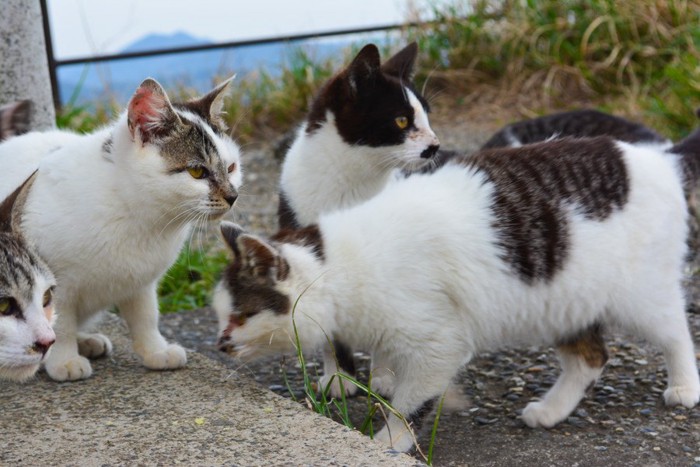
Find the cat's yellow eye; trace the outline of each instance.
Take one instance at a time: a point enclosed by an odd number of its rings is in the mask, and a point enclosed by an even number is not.
[[[205,177],[207,172],[205,171],[207,170],[200,166],[196,166],[198,167],[188,167],[187,170],[190,175],[194,178],[197,179],[201,179]]]
[[[232,173],[236,168],[236,164],[235,162],[231,164],[230,164],[227,169],[228,173]]]
[[[398,128],[403,130],[404,129],[408,126],[408,118],[404,116],[400,116],[400,117],[395,118],[395,123]]]
[[[47,289],[44,294],[43,297],[43,307],[45,308],[49,306],[51,304],[52,300],[52,291],[51,289]]]
[[[9,313],[11,309],[11,302],[10,298],[0,298],[0,315],[4,315]]]

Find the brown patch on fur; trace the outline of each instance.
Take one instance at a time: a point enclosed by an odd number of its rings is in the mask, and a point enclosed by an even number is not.
[[[307,227],[294,229],[282,229],[270,238],[272,241],[280,243],[288,243],[303,246],[312,247],[314,252],[319,259],[324,259],[324,254],[323,239],[318,225],[312,225]]]
[[[571,354],[579,357],[583,359],[590,368],[602,368],[608,360],[608,355],[607,348],[602,336],[602,330],[600,324],[595,324],[572,338],[558,345],[557,349],[561,352]]]
[[[563,267],[570,248],[569,235],[570,211],[575,211],[592,220],[602,221],[625,205],[629,195],[630,183],[621,151],[610,137],[591,138],[567,138],[520,147],[483,150],[471,156],[453,158],[459,163],[485,173],[494,188],[492,208],[496,219],[494,227],[498,233],[498,243],[503,249],[503,259],[510,264],[522,279],[529,283],[539,280],[550,280]]]

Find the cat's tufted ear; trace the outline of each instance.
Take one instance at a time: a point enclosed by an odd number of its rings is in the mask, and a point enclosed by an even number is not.
[[[377,47],[373,44],[369,44],[364,46],[346,69],[348,80],[353,93],[357,91],[363,85],[373,82],[380,73],[380,56]]]
[[[9,233],[14,233],[21,236],[20,226],[22,211],[29,191],[37,175],[36,170],[27,180],[4,200],[0,205],[0,232]]]
[[[233,75],[205,95],[197,99],[191,101],[186,104],[187,107],[206,120],[219,126],[225,129],[225,124],[222,118],[224,101],[227,95],[231,83],[234,79],[236,75]]]
[[[151,77],[142,82],[132,97],[128,105],[128,127],[133,139],[138,141],[143,145],[168,134],[180,120],[172,106],[162,86]]]
[[[409,44],[386,61],[381,67],[382,72],[400,79],[404,81],[410,81],[413,76],[414,68],[418,52],[418,44],[414,41]]]

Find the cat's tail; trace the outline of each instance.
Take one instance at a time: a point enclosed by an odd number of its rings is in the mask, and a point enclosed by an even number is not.
[[[695,189],[700,178],[700,128],[696,128],[692,133],[669,149],[667,151],[680,157],[680,164],[682,171],[684,185],[685,189],[689,192]],[[696,114],[700,119],[700,109],[696,109]]]

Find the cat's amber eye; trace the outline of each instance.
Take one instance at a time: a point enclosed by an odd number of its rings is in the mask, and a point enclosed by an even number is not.
[[[52,303],[53,293],[51,288],[46,290],[43,296],[43,307],[45,308],[47,307]]]
[[[11,310],[11,299],[7,297],[2,297],[4,298],[0,298],[0,315],[10,314]]]
[[[232,173],[236,168],[236,164],[235,162],[231,164],[230,164],[227,169],[228,173]]]
[[[198,166],[196,167],[188,167],[187,170],[190,175],[194,178],[197,179],[201,179],[206,177],[207,173],[208,173],[204,167]]]
[[[401,129],[405,129],[408,125],[408,118],[404,116],[400,116],[395,119],[395,123],[398,128]]]

